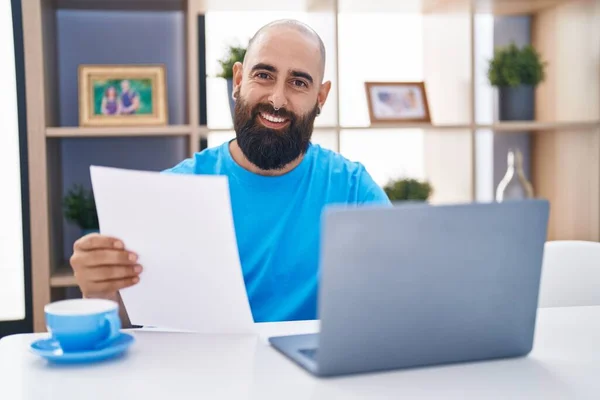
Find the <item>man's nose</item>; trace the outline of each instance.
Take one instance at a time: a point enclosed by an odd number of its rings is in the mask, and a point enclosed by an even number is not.
[[[271,93],[269,97],[269,101],[275,109],[279,109],[285,107],[287,102],[286,97],[285,91],[285,87],[284,83],[278,83],[274,85]]]

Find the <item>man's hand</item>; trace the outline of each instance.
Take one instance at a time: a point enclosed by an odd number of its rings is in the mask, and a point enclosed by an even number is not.
[[[118,301],[118,290],[134,285],[139,282],[139,275],[142,270],[141,265],[137,264],[137,255],[125,249],[123,242],[115,238],[94,234],[89,234],[76,241],[74,245],[74,252],[70,260],[71,267],[73,268],[76,280],[84,297],[89,298],[100,298]]]

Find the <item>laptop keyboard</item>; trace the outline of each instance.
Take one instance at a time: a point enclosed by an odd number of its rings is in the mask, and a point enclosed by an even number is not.
[[[318,349],[319,348],[310,348],[308,349],[300,349],[299,352],[307,357],[311,359],[314,359],[316,356]]]

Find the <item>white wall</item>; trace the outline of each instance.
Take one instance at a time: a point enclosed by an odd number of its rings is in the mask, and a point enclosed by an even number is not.
[[[15,68],[11,1],[1,1],[0,6],[0,71],[0,109],[2,113],[0,120],[0,321],[15,320],[25,319],[25,311],[22,216],[21,204],[19,142],[17,104]]]

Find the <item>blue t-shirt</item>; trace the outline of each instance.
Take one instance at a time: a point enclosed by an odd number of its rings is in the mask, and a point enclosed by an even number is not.
[[[249,301],[255,322],[266,322],[317,319],[317,297],[320,221],[322,211],[327,204],[346,204],[357,205],[367,203],[391,204],[383,189],[378,186],[360,163],[350,162],[339,154],[311,143],[300,165],[284,175],[275,177],[257,175],[243,168],[233,160],[227,142],[218,147],[207,149],[164,172],[191,174],[224,175],[228,176],[234,223],[240,259]]]

